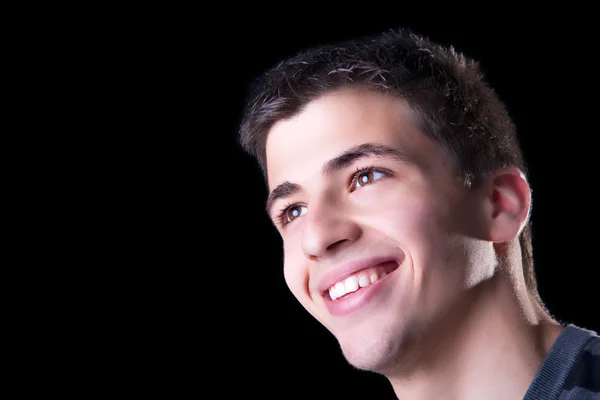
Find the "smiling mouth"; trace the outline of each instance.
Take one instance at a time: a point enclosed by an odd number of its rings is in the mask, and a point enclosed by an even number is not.
[[[399,267],[398,262],[390,261],[376,266],[359,271],[347,277],[333,285],[326,291],[326,293],[332,301],[348,297],[349,296],[363,288],[373,284],[382,279],[387,275]]]

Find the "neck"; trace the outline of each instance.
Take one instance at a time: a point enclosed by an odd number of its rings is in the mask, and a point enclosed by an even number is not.
[[[414,366],[410,371],[400,368],[385,374],[391,383],[398,398],[463,400],[478,399],[522,399],[549,349],[562,329],[528,293],[522,282],[516,282],[514,278],[500,270],[495,276],[475,288],[457,308],[457,315],[450,315],[421,344]]]

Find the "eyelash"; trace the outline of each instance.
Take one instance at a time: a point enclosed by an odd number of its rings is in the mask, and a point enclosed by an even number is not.
[[[361,167],[357,168],[357,169],[350,179],[349,185],[350,189],[355,188],[358,178],[361,174],[369,172],[377,172],[381,173],[386,176],[390,175],[388,171],[371,165],[372,166]]]
[[[351,191],[357,190],[355,188],[359,176],[365,173],[372,172],[377,172],[383,174],[385,178],[390,175],[389,171],[385,169],[378,168],[374,166],[369,166],[365,167],[359,167],[353,174],[350,178],[348,185]],[[287,202],[282,208],[279,212],[277,216],[277,220],[281,227],[291,223],[286,221],[286,215],[290,208],[300,205],[297,203],[291,203]]]
[[[286,218],[287,213],[291,207],[297,206],[299,205],[298,203],[294,203],[286,202],[286,203],[283,207],[279,212],[277,216],[277,220],[280,226],[284,226],[288,224],[289,223]]]

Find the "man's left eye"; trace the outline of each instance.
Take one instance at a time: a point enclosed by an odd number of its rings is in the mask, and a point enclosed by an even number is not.
[[[355,181],[352,189],[356,189],[369,184],[385,176],[384,172],[373,170],[366,171],[360,172],[355,176]]]

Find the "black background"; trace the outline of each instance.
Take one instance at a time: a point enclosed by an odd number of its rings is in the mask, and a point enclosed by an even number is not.
[[[597,307],[596,259],[598,218],[596,201],[598,92],[595,32],[585,10],[544,9],[526,16],[520,9],[491,10],[453,16],[441,10],[434,19],[428,10],[404,12],[354,8],[326,15],[314,10],[235,10],[229,13],[175,11],[146,22],[132,31],[124,51],[132,59],[144,47],[138,94],[153,106],[141,113],[142,125],[131,124],[141,138],[137,153],[141,161],[136,177],[146,181],[141,226],[149,240],[139,247],[151,267],[140,274],[141,280],[151,282],[130,315],[143,326],[140,337],[130,337],[130,343],[139,350],[138,364],[150,372],[138,381],[141,387],[200,393],[215,389],[219,394],[201,398],[223,398],[247,396],[266,398],[394,398],[391,388],[383,377],[353,370],[344,360],[334,338],[300,306],[287,289],[283,280],[281,242],[263,210],[266,191],[257,165],[236,145],[236,135],[246,90],[252,79],[282,58],[293,54],[304,47],[400,27],[410,28],[480,60],[487,79],[501,96],[515,121],[530,170],[529,180],[533,190],[533,227],[535,266],[541,297],[554,316],[560,320],[600,331]]]

